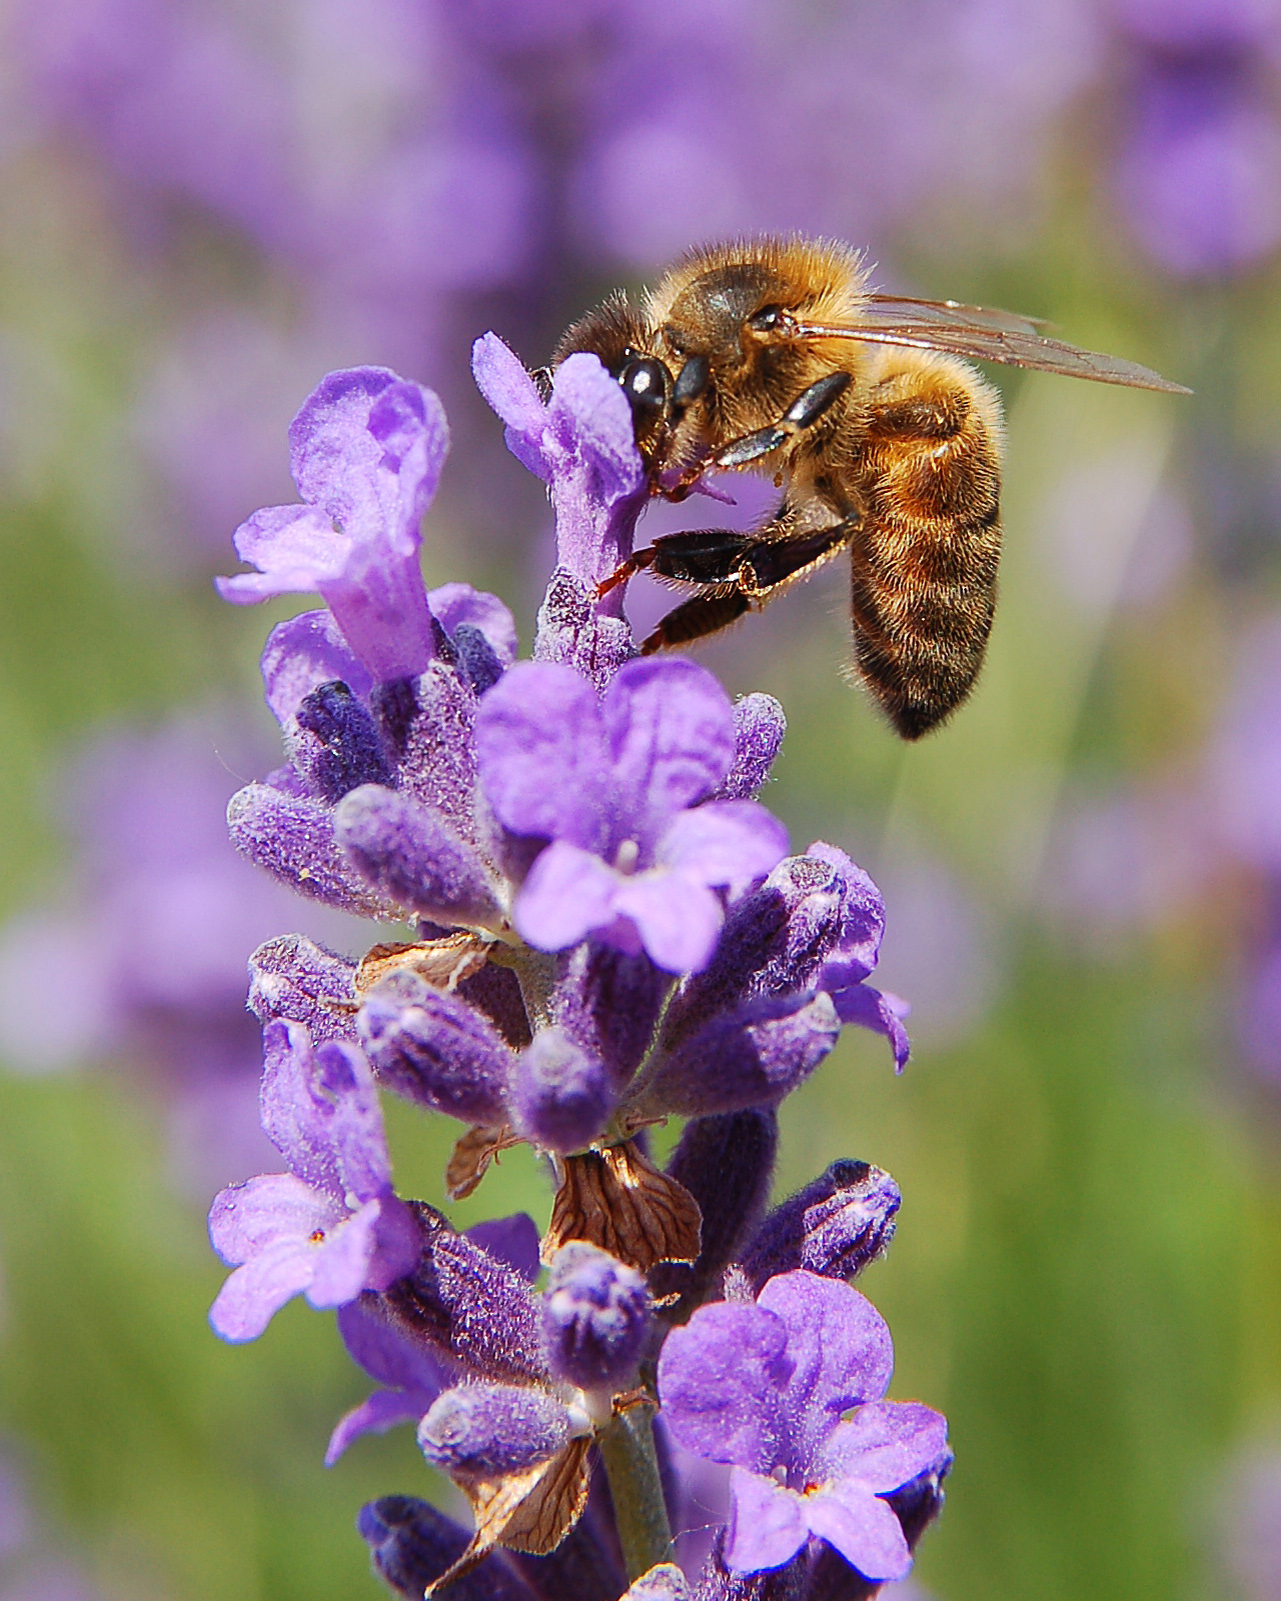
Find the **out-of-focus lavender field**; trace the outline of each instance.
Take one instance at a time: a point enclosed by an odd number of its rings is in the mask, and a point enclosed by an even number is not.
[[[231,851],[222,818],[229,795],[279,760],[256,663],[268,626],[299,607],[228,608],[210,578],[236,569],[230,534],[256,507],[292,499],[285,429],[323,372],[382,363],[441,392],[454,444],[423,538],[428,582],[466,580],[511,602],[526,646],[552,554],[549,507],[470,382],[471,341],[491,327],[536,366],[574,315],[700,241],[770,230],[832,235],[865,246],[882,289],[1004,306],[1051,320],[1063,338],[1149,364],[1196,390],[1188,400],[989,368],[1008,405],[1004,587],[988,663],[974,699],[939,735],[905,748],[841,676],[851,651],[840,563],[698,654],[736,692],[767,689],[785,704],[790,731],[767,798],[799,847],[822,838],[848,849],[882,887],[890,919],[880,974],[912,1003],[913,1061],[894,1079],[880,1042],[850,1038],[786,1108],[781,1194],[841,1155],[888,1168],[906,1196],[896,1243],[863,1284],[894,1327],[897,1394],[946,1411],[957,1456],[943,1521],[924,1541],[916,1578],[939,1601],[1277,1601],[1281,1583],[1281,5],[1274,0],[90,0],[5,0],[0,61],[0,1295],[0,1601],[352,1601],[381,1594],[352,1521],[362,1500],[390,1490],[438,1494],[407,1432],[360,1441],[334,1470],[320,1464],[334,1419],[365,1392],[329,1324],[294,1303],[251,1348],[220,1346],[204,1319],[221,1277],[203,1221],[214,1191],[273,1164],[256,1122],[259,1032],[244,1010],[246,956],[264,938],[296,928],[356,953],[379,934],[293,900]],[[399,1188],[439,1205],[450,1132],[388,1108]],[[456,1214],[463,1222],[523,1208],[545,1222],[551,1195],[531,1156],[517,1151]],[[632,616],[647,626],[665,600],[638,582]],[[744,480],[736,515],[756,516],[770,496]],[[678,526],[664,507],[641,530]]]

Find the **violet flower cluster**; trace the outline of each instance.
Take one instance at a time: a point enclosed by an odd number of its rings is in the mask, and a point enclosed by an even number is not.
[[[426,1464],[448,1475],[473,1505],[472,1534],[417,1496],[384,1496],[359,1515],[376,1570],[396,1593],[514,1600],[865,1596],[909,1571],[914,1542],[938,1509],[950,1460],[944,1418],[919,1403],[885,1400],[893,1354],[886,1324],[849,1282],[890,1243],[900,1196],[892,1178],[864,1162],[840,1161],[798,1195],[767,1211],[782,1099],[815,1072],[849,1022],[883,1035],[899,1068],[909,1053],[901,1002],[871,986],[885,918],[877,887],[838,847],[820,843],[791,854],[784,826],[756,798],[783,737],[782,709],[766,694],[731,701],[711,674],[686,659],[636,657],[617,591],[597,599],[596,584],[626,556],[648,492],[624,392],[590,355],[565,361],[546,401],[515,357],[491,334],[476,344],[476,375],[517,456],[548,483],[558,520],[559,559],[540,612],[533,660],[517,662],[513,619],[499,600],[455,583],[427,594],[417,568],[418,523],[438,483],[449,436],[434,394],[377,367],[330,374],[302,408],[289,434],[301,503],[258,511],[235,536],[252,571],[219,582],[230,601],[317,589],[329,606],[277,626],[262,658],[267,700],[283,729],[286,764],[235,796],[227,813],[236,846],[277,880],[326,905],[402,926],[357,963],[295,933],[269,940],[251,958],[250,1006],[264,1027],[262,1122],[286,1169],[222,1191],[209,1216],[212,1244],[232,1270],[210,1313],[215,1331],[232,1342],[256,1338],[293,1295],[336,1313],[347,1350],[380,1386],[333,1429],[330,1463],[364,1434],[410,1422]],[[557,1189],[547,1232],[520,1215],[458,1232],[440,1209],[395,1193],[378,1091],[459,1120],[446,1194],[471,1194],[502,1147],[523,1139],[544,1157]],[[704,1520],[676,1466],[679,1457],[733,1465],[726,1519],[699,1574],[675,1564],[673,1534]],[[673,1115],[689,1119],[665,1169],[650,1159],[646,1130]]]

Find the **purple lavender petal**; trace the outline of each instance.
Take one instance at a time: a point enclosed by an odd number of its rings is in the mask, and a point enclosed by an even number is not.
[[[394,918],[398,913],[394,904],[372,893],[346,859],[334,836],[332,812],[316,801],[287,794],[265,784],[250,784],[233,796],[226,813],[232,842],[245,857],[300,894],[362,917]]]
[[[209,1320],[215,1332],[229,1343],[243,1343],[258,1338],[265,1330],[276,1312],[311,1283],[315,1262],[315,1251],[305,1240],[286,1239],[268,1247],[232,1273],[223,1286],[210,1309]]]
[[[517,1131],[537,1146],[567,1154],[584,1149],[604,1130],[617,1100],[609,1072],[602,1063],[586,1054],[559,1028],[549,1028],[538,1031],[516,1065],[509,1094],[510,1115]]]
[[[277,721],[284,727],[305,696],[321,684],[338,680],[345,682],[356,696],[366,700],[372,687],[372,678],[347,645],[329,609],[304,612],[275,626],[269,635],[261,659],[266,701]]]
[[[571,354],[556,371],[548,413],[551,427],[566,452],[579,451],[594,470],[596,491],[607,508],[640,489],[644,481],[644,468],[635,443],[635,430],[631,407],[619,384],[613,379],[596,356],[586,353]]]
[[[567,1408],[549,1392],[527,1386],[471,1384],[442,1392],[418,1425],[417,1440],[427,1462],[442,1471],[487,1479],[520,1472],[552,1456],[567,1444],[574,1429]]]
[[[312,1280],[306,1291],[307,1298],[314,1307],[324,1310],[341,1306],[355,1299],[366,1288],[382,1290],[399,1275],[400,1271],[388,1271],[377,1261],[379,1225],[384,1202],[374,1199],[366,1202],[331,1230],[322,1243],[317,1241]],[[402,1272],[412,1266],[416,1252],[403,1262]],[[383,1282],[367,1283],[371,1277]]]
[[[376,1390],[363,1402],[346,1413],[335,1426],[329,1439],[323,1461],[326,1467],[333,1467],[356,1438],[368,1433],[385,1433],[397,1425],[407,1422],[417,1423],[429,1408],[437,1392],[413,1390]]]
[[[524,940],[539,949],[551,951],[568,949],[594,930],[608,930],[615,919],[615,898],[620,890],[620,877],[597,856],[567,841],[557,840],[538,856],[517,898],[512,915],[513,924]],[[721,917],[718,902],[715,909],[717,928]]]
[[[384,1384],[405,1390],[438,1392],[448,1380],[444,1376],[447,1370],[431,1352],[410,1341],[382,1319],[371,1314],[359,1300],[339,1308],[336,1317],[339,1332],[350,1355],[369,1375]]]
[[[345,1214],[339,1202],[325,1197],[299,1177],[288,1173],[259,1176],[221,1191],[214,1200],[209,1216],[209,1233],[214,1250],[229,1265],[238,1266],[282,1240],[296,1241],[308,1239],[314,1232],[325,1232]]]
[[[291,467],[301,495],[360,542],[377,539],[388,553],[399,556],[416,555],[419,542],[417,524],[434,495],[450,438],[441,403],[429,389],[403,380],[386,368],[365,367],[330,373],[308,399],[290,425]]]
[[[757,802],[744,800],[707,803],[679,813],[662,835],[655,853],[658,864],[679,870],[710,887],[730,886],[732,892],[768,874],[788,852],[787,827]]]
[[[607,841],[607,743],[596,695],[583,676],[558,663],[518,663],[480,700],[475,727],[481,784],[498,820],[515,833],[564,840],[588,849],[600,850]]]
[[[503,918],[486,868],[470,845],[458,838],[441,816],[412,797],[373,782],[347,792],[336,808],[333,821],[335,839],[361,875],[381,895],[441,925],[496,926]]]
[[[672,1330],[663,1346],[658,1365],[658,1387],[665,1424],[678,1443],[697,1456],[766,1473],[783,1457],[785,1421],[781,1406],[797,1366],[788,1352],[789,1329],[782,1319],[761,1306],[719,1302],[698,1309],[685,1327]]]
[[[313,507],[294,504],[262,508],[239,526],[232,538],[240,559],[259,568],[258,572],[215,578],[215,585],[222,598],[234,604],[253,604],[283,594],[313,591],[340,579],[352,555],[352,540],[334,527],[332,519]]]
[[[467,1238],[493,1256],[512,1268],[531,1284],[535,1282],[541,1270],[539,1230],[531,1217],[523,1212],[504,1218],[486,1220],[467,1229]]]
[[[625,819],[626,834],[640,843],[643,859],[678,813],[706,799],[725,778],[734,754],[733,711],[727,695],[713,675],[691,661],[679,659],[642,659],[623,666],[607,689],[601,710],[606,731],[619,817]]]
[[[912,1558],[898,1518],[889,1506],[858,1481],[840,1480],[823,1487],[805,1498],[805,1512],[811,1532],[828,1542],[860,1573],[874,1581],[902,1579],[911,1570]]]
[[[841,1023],[855,1023],[881,1034],[891,1042],[897,1072],[902,1070],[910,1056],[910,1041],[900,1019],[908,1010],[907,1004],[889,993],[883,993],[866,984],[855,984],[845,988],[834,988],[829,991]],[[819,981],[824,982],[825,970]]]
[[[802,1475],[808,1472],[818,1450],[849,1408],[882,1398],[893,1370],[893,1350],[888,1328],[877,1310],[860,1293],[844,1283],[801,1270],[770,1279],[758,1298],[758,1309],[774,1312],[787,1327],[787,1358],[795,1365],[784,1403],[789,1424],[786,1462]]]
[[[935,1471],[950,1459],[945,1417],[920,1403],[878,1401],[859,1407],[848,1422],[840,1423],[818,1453],[813,1467],[816,1476],[825,1479],[853,1478],[877,1494],[891,1493],[926,1471]]]
[[[736,1466],[730,1474],[731,1508],[725,1555],[728,1566],[734,1571],[752,1573],[778,1568],[792,1558],[804,1545],[809,1533],[806,1503],[800,1495],[770,1479]]]
[[[659,871],[618,879],[611,908],[617,917],[634,926],[646,951],[658,967],[669,973],[697,972],[708,963],[714,950],[724,916],[719,898],[695,878],[684,873]],[[625,929],[613,929],[607,937],[626,938]]]
[[[877,964],[885,923],[884,903],[879,891],[869,876],[842,850],[817,840],[808,849],[806,855],[828,864],[837,875],[842,899],[841,913],[842,925],[836,948],[828,954],[829,972],[833,982],[852,983],[867,977]],[[840,966],[840,979],[836,976],[838,962]]]
[[[543,437],[548,425],[548,412],[531,377],[517,357],[495,333],[487,332],[475,341],[472,352],[472,371],[478,387],[488,403],[506,425],[506,441],[509,449],[528,470],[547,481],[551,479],[551,467],[544,453]]]
[[[338,1157],[331,1140],[329,1126],[337,1109],[325,1093],[323,1080],[306,1026],[296,1022],[278,1019],[264,1029],[264,1066],[260,1097],[262,1128],[299,1180],[341,1206],[346,1188],[339,1170]]]
[[[786,731],[786,719],[782,706],[774,697],[764,693],[754,692],[738,699],[733,705],[734,725],[734,753],[730,769],[713,798],[731,800],[754,799],[769,777],[769,770],[779,751]]]
[[[518,649],[518,639],[515,622],[510,609],[495,595],[477,590],[468,583],[451,582],[428,592],[428,602],[433,615],[452,639],[461,625],[473,626],[487,639],[500,663],[505,668],[514,663]]]
[[[419,521],[435,490],[449,440],[443,412],[435,394],[384,369],[363,368],[330,374],[307,401],[290,427],[293,472],[308,507],[268,508],[252,517],[237,533],[237,550],[261,571],[220,581],[220,590],[228,600],[251,600],[295,590],[320,590],[348,644],[376,681],[383,681],[422,672],[435,655],[434,625],[418,565]]]

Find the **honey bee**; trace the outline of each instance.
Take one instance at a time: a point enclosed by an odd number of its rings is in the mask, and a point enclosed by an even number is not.
[[[775,514],[752,531],[706,528],[663,536],[636,553],[600,586],[602,594],[642,569],[699,591],[664,617],[641,647],[644,653],[689,643],[726,627],[843,552],[850,558],[855,669],[902,737],[914,741],[946,719],[969,695],[982,664],[996,601],[1003,424],[999,395],[961,356],[1139,388],[1189,393],[1141,366],[1046,338],[1035,320],[1002,311],[874,293],[860,255],[842,243],[770,237],[695,249],[669,269],[638,306],[620,292],[567,329],[553,354],[553,368],[575,351],[595,353],[627,394],[652,494],[682,500],[709,471],[745,470],[771,477],[784,493]]]

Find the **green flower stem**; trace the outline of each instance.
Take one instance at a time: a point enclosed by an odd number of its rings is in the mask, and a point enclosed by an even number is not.
[[[631,1583],[655,1566],[671,1559],[672,1538],[662,1490],[651,1424],[656,1408],[648,1401],[642,1401],[619,1411],[596,1437],[608,1479],[628,1579]]]

